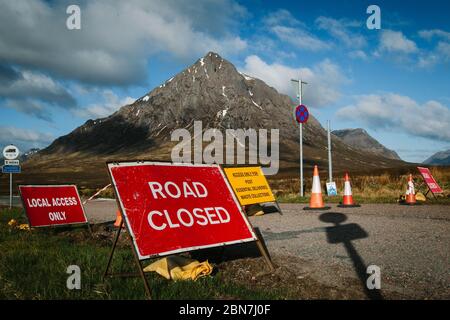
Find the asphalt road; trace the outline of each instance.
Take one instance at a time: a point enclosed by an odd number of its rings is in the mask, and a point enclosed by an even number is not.
[[[279,266],[290,260],[290,268],[298,269],[298,274],[310,276],[322,283],[340,288],[350,281],[360,283],[362,295],[368,294],[365,284],[367,278],[366,269],[368,265],[375,265],[381,268],[381,292],[394,292],[404,297],[425,299],[430,298],[443,298],[450,299],[450,206],[440,205],[403,206],[394,204],[366,204],[359,208],[348,208],[344,209],[331,205],[332,209],[325,211],[303,211],[304,204],[281,204],[283,215],[272,213],[257,217],[250,217],[251,224],[260,229],[270,253]],[[89,221],[96,223],[115,220],[117,208],[115,200],[97,199],[86,204],[85,208]],[[291,258],[298,258],[297,263],[293,263]]]
[[[363,289],[368,276],[365,272],[368,265],[378,265],[381,270],[381,289],[395,292],[407,297],[422,298],[450,298],[450,206],[426,205],[410,207],[393,204],[368,204],[358,208],[338,208],[334,204],[330,210],[314,212],[301,210],[305,205],[295,204],[281,205],[284,215],[273,214],[251,218],[253,225],[260,228],[270,252],[274,255],[299,257],[306,261],[304,268],[318,280],[327,284],[345,285],[346,278],[358,279]]]

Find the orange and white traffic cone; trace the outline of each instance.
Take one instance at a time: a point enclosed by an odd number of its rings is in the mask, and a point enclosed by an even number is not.
[[[122,222],[122,218],[121,214],[119,210],[117,210],[116,215],[116,219],[114,224],[114,228],[115,227],[119,228]],[[122,224],[122,228],[124,228],[124,224]]]
[[[408,184],[406,192],[405,202],[402,204],[410,205],[414,205],[418,204],[416,201],[415,190],[412,174],[410,174],[408,180]]]
[[[315,165],[314,168],[313,178],[312,189],[309,207],[305,207],[302,209],[307,210],[327,210],[331,208],[329,207],[325,207],[323,202],[321,186],[320,181],[319,173],[317,165]]]
[[[354,203],[352,195],[352,191],[349,177],[348,173],[345,174],[344,187],[344,192],[342,204],[341,202],[338,206],[339,207],[360,207],[360,205]]]

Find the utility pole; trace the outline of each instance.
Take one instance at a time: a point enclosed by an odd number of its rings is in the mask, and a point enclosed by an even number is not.
[[[330,124],[330,120],[327,120],[327,124],[328,142],[328,154],[329,172],[329,182],[331,182],[333,181],[332,176],[332,164],[331,147],[331,133]]]
[[[303,125],[301,122],[299,125],[299,134],[300,154],[300,160],[299,158],[300,166],[300,197],[304,197],[303,182],[303,136],[302,129]],[[291,79],[292,82],[297,83],[297,96],[299,104],[300,106],[302,103],[302,92],[303,94],[302,88],[303,84],[307,84],[307,82],[305,82],[300,79]]]

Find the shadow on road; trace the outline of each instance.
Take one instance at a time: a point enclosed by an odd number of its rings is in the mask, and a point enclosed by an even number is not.
[[[328,212],[320,215],[319,220],[326,223],[331,223],[335,226],[325,228],[328,243],[334,244],[341,243],[343,244],[347,252],[353,263],[356,272],[361,282],[366,294],[369,299],[380,300],[383,298],[379,290],[369,290],[366,284],[367,276],[368,276],[366,272],[367,268],[363,260],[351,242],[354,240],[368,238],[368,233],[357,224],[353,223],[347,224],[341,224],[347,220],[347,218],[345,214],[334,212]]]
[[[224,247],[220,247],[210,248],[198,250],[191,252],[191,256],[196,259],[202,261],[206,259],[214,263],[218,263],[240,259],[245,258],[252,258],[261,257],[261,254],[255,242],[245,242],[247,243],[242,243],[231,245]],[[259,228],[255,227],[254,229],[255,233],[261,235]],[[263,237],[262,242],[263,246],[267,248]]]

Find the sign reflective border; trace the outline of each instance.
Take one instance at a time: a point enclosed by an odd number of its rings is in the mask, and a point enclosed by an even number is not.
[[[260,166],[254,167],[236,167],[224,168],[224,171],[239,201],[241,205],[245,205],[269,202],[274,202],[276,201],[265,176]]]
[[[193,164],[176,164],[161,162],[121,162],[117,163],[108,163],[108,168],[125,223],[132,238],[137,253],[140,260],[152,257],[213,247],[257,240],[256,236],[238,202],[219,165]]]
[[[29,221],[30,227],[41,227],[88,223],[77,189],[75,185],[20,185],[19,189],[24,208]]]

